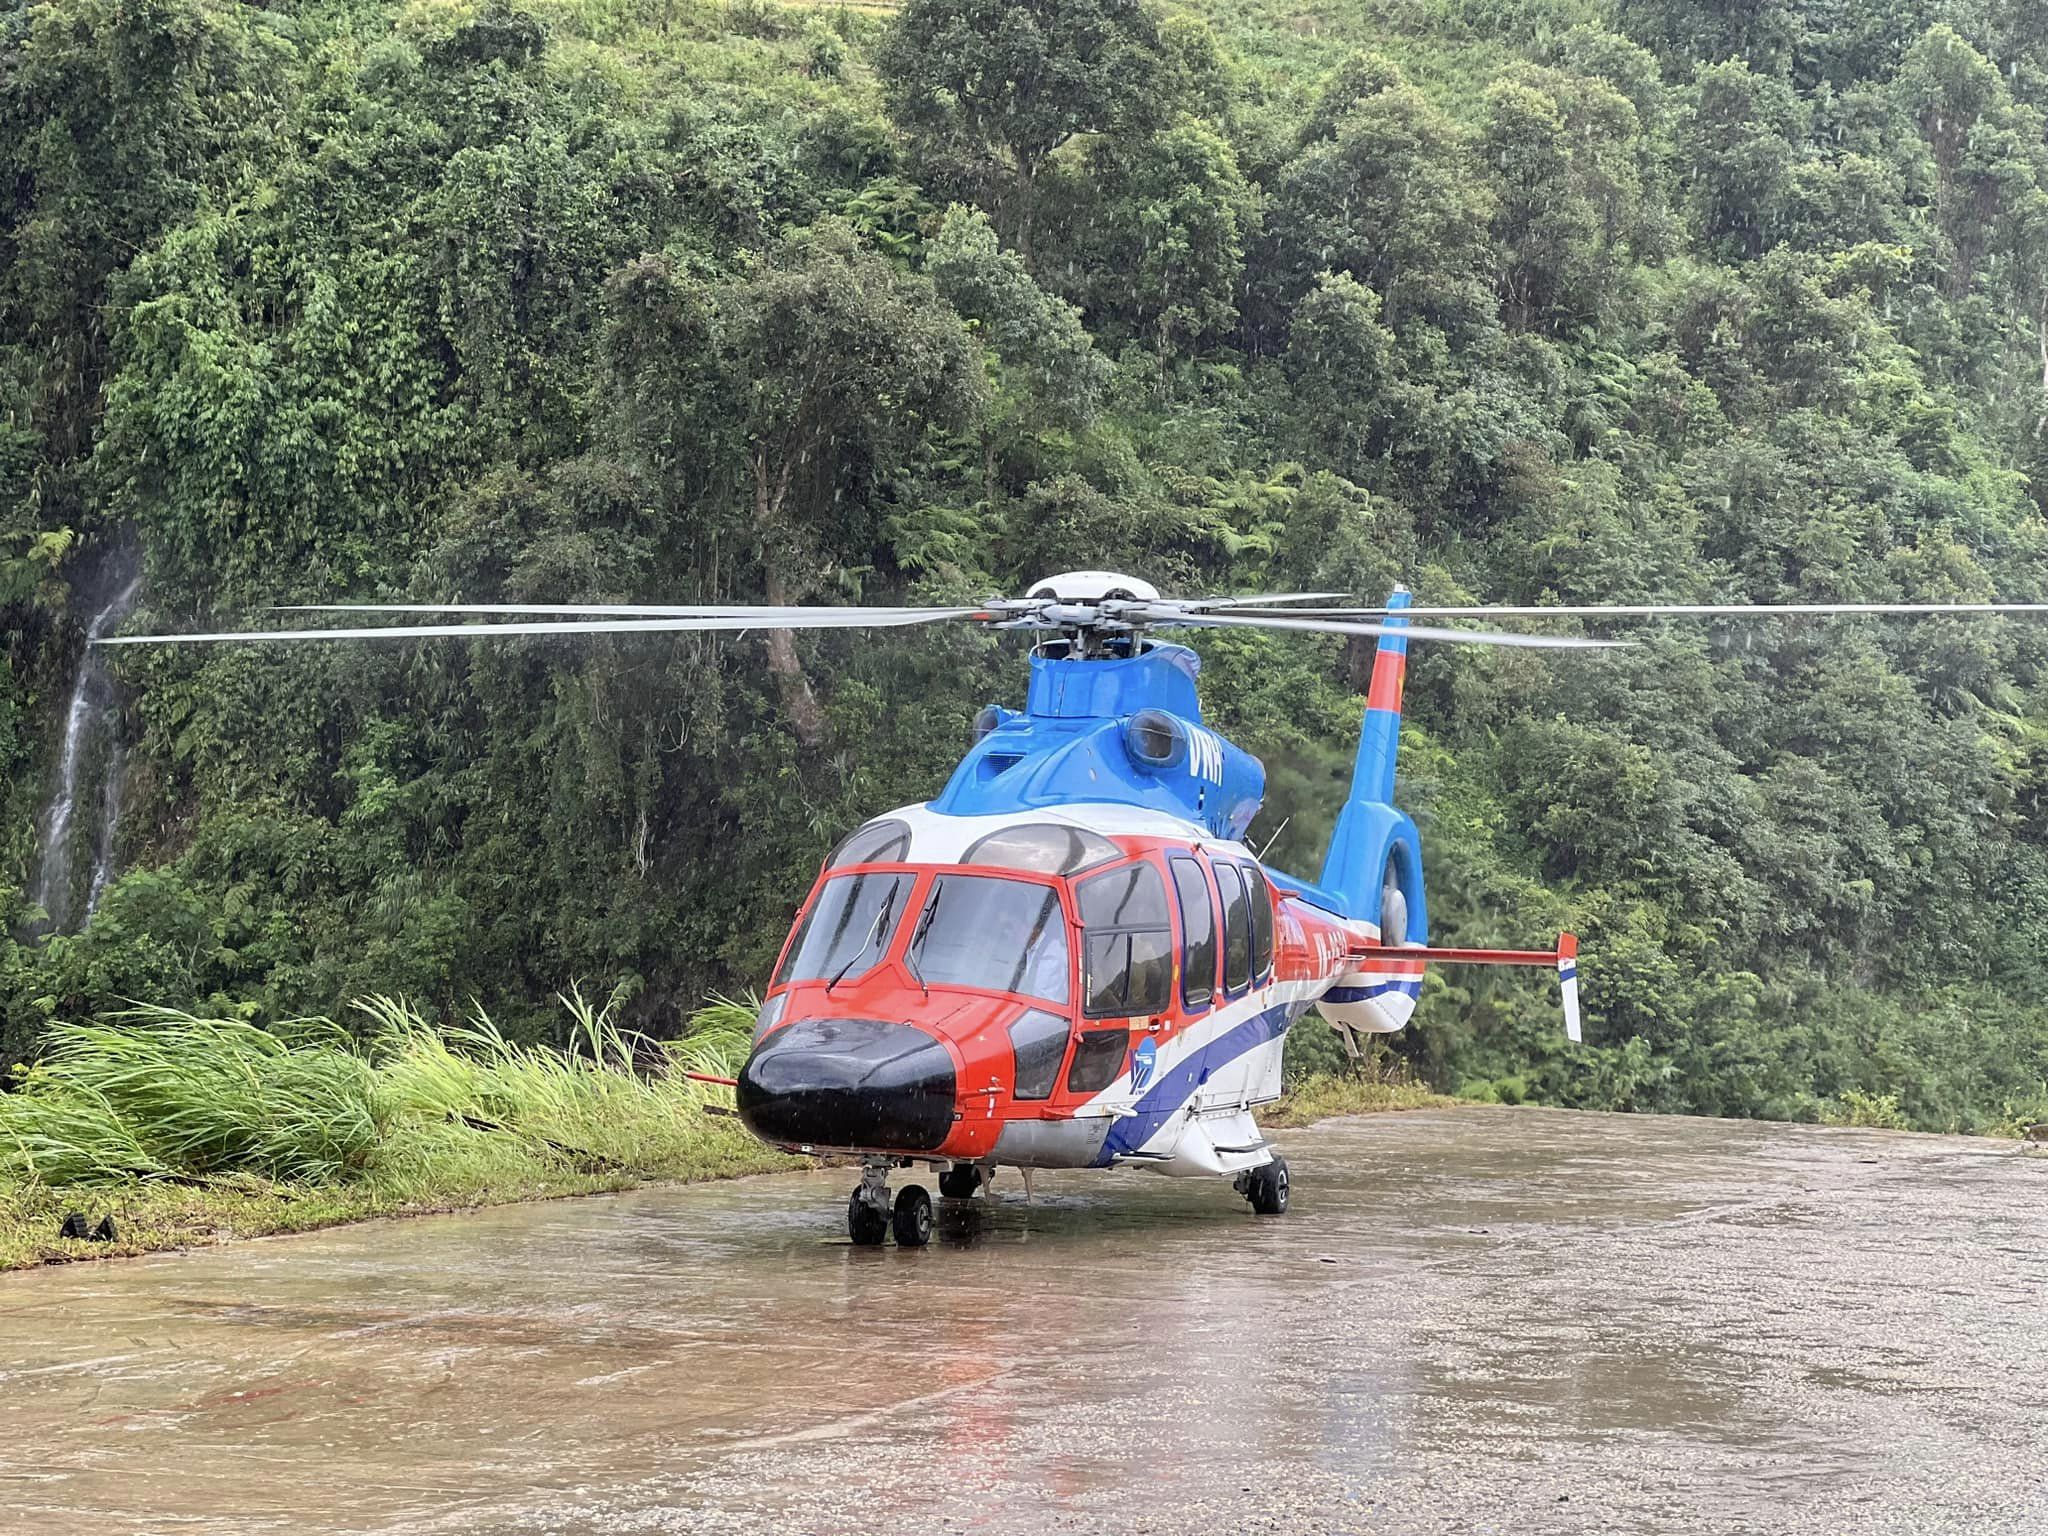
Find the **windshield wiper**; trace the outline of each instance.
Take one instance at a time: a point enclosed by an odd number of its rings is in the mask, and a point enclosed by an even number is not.
[[[827,986],[827,996],[862,957],[867,953],[879,934],[883,932],[893,912],[895,894],[893,891],[878,911],[874,922],[862,945],[833,976]]]
[[[917,954],[935,916],[944,888],[943,879],[934,882],[931,894],[921,915],[904,957],[906,967],[917,982],[925,999],[929,998],[929,988],[917,963]]]

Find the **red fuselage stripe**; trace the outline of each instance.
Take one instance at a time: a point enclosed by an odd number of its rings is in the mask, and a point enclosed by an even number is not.
[[[1377,655],[1371,679],[1367,703],[1367,710],[1380,710],[1399,713],[1402,707],[1405,678],[1406,658],[1404,654],[1382,650]]]

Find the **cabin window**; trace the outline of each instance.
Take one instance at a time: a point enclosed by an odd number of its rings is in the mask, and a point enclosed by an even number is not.
[[[961,864],[995,866],[1049,874],[1070,874],[1121,857],[1121,851],[1107,839],[1085,830],[1048,823],[1012,827],[988,834],[970,846],[960,860]]]
[[[1170,1005],[1172,942],[1164,885],[1156,866],[1141,862],[1091,877],[1076,888],[1085,936],[1085,1014],[1096,1017],[1162,1012]]]
[[[777,984],[787,980],[823,979],[828,982],[857,979],[873,968],[888,948],[891,934],[914,881],[908,873],[873,873],[835,876],[827,880],[803,920]]]
[[[1222,898],[1224,981],[1226,991],[1234,993],[1244,988],[1250,979],[1251,945],[1249,906],[1242,871],[1235,864],[1217,863],[1212,866]]]
[[[825,868],[829,870],[852,865],[903,862],[908,852],[911,836],[909,825],[899,820],[883,819],[865,824],[843,840],[828,858]]]
[[[1035,1009],[1025,1013],[1011,1024],[1008,1031],[1014,1055],[1013,1096],[1019,1100],[1042,1100],[1051,1096],[1069,1039],[1069,1024],[1066,1017]]]
[[[1182,1001],[1189,1010],[1207,1006],[1214,994],[1217,957],[1216,913],[1210,887],[1199,863],[1191,858],[1174,857],[1168,861],[1179,908],[1183,938],[1182,951]]]
[[[1067,1089],[1075,1093],[1096,1093],[1106,1088],[1121,1075],[1129,1038],[1127,1031],[1120,1028],[1088,1031],[1081,1034],[1068,1075]]]
[[[934,879],[905,951],[905,965],[924,986],[952,985],[1016,993],[1064,1005],[1069,1000],[1069,951],[1065,921],[1057,890],[1051,886],[991,876],[943,875]]]
[[[1246,866],[1241,870],[1246,882],[1250,906],[1251,945],[1251,974],[1254,979],[1264,978],[1272,967],[1274,947],[1274,904],[1271,889],[1262,871],[1255,867]]]

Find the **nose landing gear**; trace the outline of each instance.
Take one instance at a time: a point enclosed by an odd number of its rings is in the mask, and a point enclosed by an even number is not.
[[[852,1192],[848,1204],[848,1233],[855,1246],[879,1246],[892,1228],[899,1247],[923,1247],[929,1243],[932,1229],[932,1203],[929,1193],[920,1185],[908,1185],[897,1195],[892,1208],[887,1184],[888,1162],[874,1162],[864,1166],[861,1184]]]

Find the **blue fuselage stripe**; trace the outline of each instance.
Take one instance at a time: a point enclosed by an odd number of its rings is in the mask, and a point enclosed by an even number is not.
[[[1283,1036],[1293,1020],[1311,1005],[1307,1000],[1280,1004],[1258,1013],[1207,1044],[1167,1073],[1133,1106],[1133,1114],[1118,1119],[1095,1162],[1099,1166],[1106,1165],[1118,1155],[1133,1152],[1144,1146],[1184,1105],[1204,1080],[1246,1053]]]
[[[1382,983],[1364,987],[1332,987],[1321,1000],[1334,1005],[1343,1005],[1366,1001],[1392,993],[1419,999],[1421,988],[1420,981],[1403,981]]]

